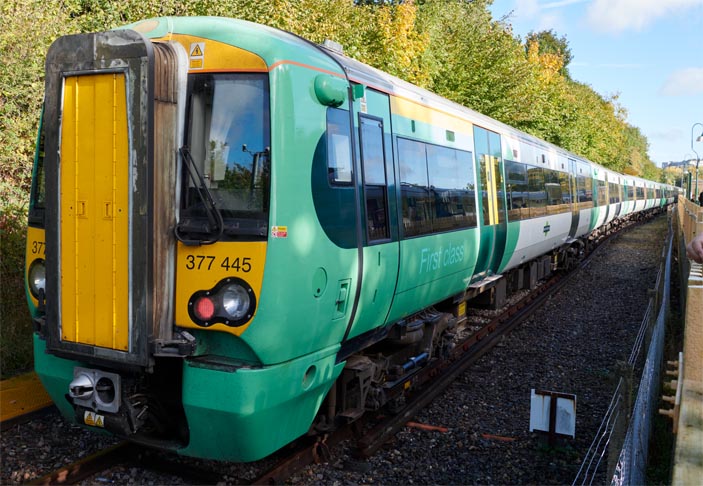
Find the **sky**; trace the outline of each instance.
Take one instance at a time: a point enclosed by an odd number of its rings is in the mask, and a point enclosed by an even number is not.
[[[703,142],[694,141],[703,131],[703,0],[494,0],[491,10],[495,19],[505,18],[513,27],[513,32],[524,40],[528,33],[552,29],[558,37],[565,36],[573,57],[568,69],[572,79],[587,84],[604,97],[619,95],[618,103],[627,110],[627,123],[639,128],[649,143],[649,156],[659,167],[664,162],[680,161],[698,156],[703,160]],[[693,151],[691,145],[693,130]]]

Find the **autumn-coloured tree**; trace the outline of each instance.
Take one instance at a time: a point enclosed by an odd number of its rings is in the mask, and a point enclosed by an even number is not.
[[[573,57],[567,40],[565,36],[559,37],[553,29],[537,32],[530,32],[527,36],[525,43],[526,49],[529,53],[530,45],[537,45],[539,55],[549,54],[560,58],[561,62],[560,74],[568,78],[568,67]]]

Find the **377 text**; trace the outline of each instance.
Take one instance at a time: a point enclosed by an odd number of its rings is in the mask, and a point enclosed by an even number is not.
[[[45,243],[42,241],[38,241],[34,240],[31,244],[31,250],[32,254],[39,254],[44,255],[45,253]]]

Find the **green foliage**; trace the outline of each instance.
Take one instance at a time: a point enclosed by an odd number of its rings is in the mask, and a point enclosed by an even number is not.
[[[0,15],[3,27],[0,31],[0,54],[3,60],[3,67],[0,71],[0,193],[1,209],[6,204],[21,205],[27,201],[31,174],[35,138],[43,94],[43,64],[45,53],[53,39],[61,34],[60,26],[64,23],[56,7],[57,2],[42,2],[35,0],[6,0],[0,7]]]
[[[422,4],[419,14],[421,28],[430,35],[429,48],[426,57],[432,80],[428,87],[439,94],[478,111],[508,123],[532,117],[524,113],[529,110],[528,87],[532,72],[521,51],[521,46],[513,36],[499,24],[492,20],[485,0],[477,0],[470,3],[460,1],[428,0]]]
[[[0,369],[3,378],[22,370],[30,369],[32,360],[31,320],[24,291],[24,254],[25,250],[27,213],[23,206],[4,204],[0,212],[0,352]]]
[[[535,43],[538,47],[539,54],[551,54],[561,59],[561,65],[560,74],[568,78],[568,66],[573,58],[566,36],[558,37],[555,31],[551,30],[536,32],[530,32],[527,37],[525,44],[527,53],[530,44]]]
[[[26,237],[27,206],[35,141],[43,94],[43,67],[45,53],[53,39],[64,33],[67,19],[61,12],[56,1],[18,0],[7,0],[0,5],[0,17],[3,27],[0,31],[0,54],[3,60],[3,67],[0,71],[0,335],[0,368],[4,377],[31,366],[31,323],[24,291],[24,253]]]

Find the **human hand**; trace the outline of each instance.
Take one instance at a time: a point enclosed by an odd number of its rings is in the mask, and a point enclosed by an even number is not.
[[[693,238],[691,242],[687,245],[686,250],[687,256],[692,260],[698,263],[703,263],[703,231]]]

